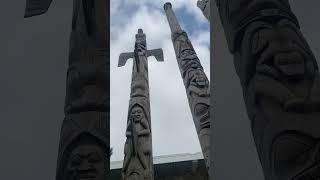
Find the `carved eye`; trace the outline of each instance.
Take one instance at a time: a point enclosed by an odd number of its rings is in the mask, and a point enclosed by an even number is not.
[[[267,46],[268,42],[263,36],[262,30],[260,30],[254,34],[252,38],[252,41],[251,50],[253,54],[257,54],[259,53]]]
[[[180,57],[185,57],[186,54],[184,50],[180,55]]]
[[[184,50],[180,53],[180,57],[184,57],[188,55],[188,53],[189,55],[188,50]]]
[[[76,155],[72,157],[71,164],[72,166],[76,166],[80,164],[81,164],[82,158],[81,159],[80,155]]]

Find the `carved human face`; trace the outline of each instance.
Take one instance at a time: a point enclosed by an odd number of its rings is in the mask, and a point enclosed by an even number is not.
[[[141,121],[142,118],[144,118],[144,113],[143,109],[139,106],[134,106],[131,111],[131,117],[134,118],[134,121],[137,122]]]
[[[200,88],[203,88],[208,86],[208,81],[206,76],[203,71],[199,69],[194,69],[196,70],[192,70],[189,72],[190,84],[196,86]]]
[[[311,62],[311,66],[313,66],[309,51],[308,46],[302,37],[295,24],[290,21],[285,19],[273,24],[266,22],[257,22],[253,23],[248,29],[250,29],[246,34],[245,39],[250,41],[248,50],[249,49],[252,61],[258,60],[256,61],[257,66],[261,65],[265,65],[273,68],[275,73],[279,74],[281,76],[292,79],[303,78],[307,70],[312,71],[312,70],[306,68],[306,64]],[[261,73],[270,73],[270,71],[266,70]],[[247,46],[244,43],[243,47],[245,50]]]
[[[70,160],[69,158],[68,165],[68,171],[71,176],[71,180],[104,180],[105,178],[105,172],[104,163],[103,158],[104,160],[104,154],[100,147],[97,145],[91,144],[87,144],[89,145],[81,145],[75,148],[71,153]]]

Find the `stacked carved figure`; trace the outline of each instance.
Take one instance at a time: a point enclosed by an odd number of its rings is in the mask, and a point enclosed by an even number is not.
[[[161,49],[151,50],[147,50],[146,45],[146,36],[140,28],[136,37],[135,49],[134,52],[126,53],[122,53],[119,58],[119,66],[123,66],[130,57],[134,59],[133,67],[131,89],[126,135],[127,139],[125,145],[124,151],[125,155],[122,170],[122,176],[123,180],[150,180],[154,179],[153,175],[153,171],[151,133],[151,125],[149,91],[148,72],[147,57],[154,55],[158,61],[163,61],[163,53]],[[209,171],[210,137],[210,94],[209,89],[210,85],[195,51],[185,31],[182,30],[175,16],[170,3],[166,3],[164,7],[172,33],[172,39],[177,59],[178,64],[185,87],[192,115],[199,138],[201,146],[206,162]]]
[[[107,42],[107,2],[103,0],[74,0],[72,23],[69,51],[69,65],[67,75],[65,105],[65,118],[61,130],[60,142],[57,166],[56,180],[61,180],[92,179],[99,180],[105,180],[109,171],[109,107],[109,88],[109,79],[107,75],[109,70],[108,51],[109,42]],[[52,0],[27,0],[26,12],[25,17],[29,17],[45,13],[48,9]]]
[[[202,150],[207,167],[210,173],[210,83],[205,73],[200,61],[192,44],[188,37],[187,33],[181,29],[174,12],[171,3],[165,3],[164,8],[172,34],[172,40],[176,56],[177,61],[180,71],[185,87],[193,119],[199,139]]]
[[[163,54],[162,49],[147,50],[146,41],[146,35],[144,34],[142,29],[139,29],[136,38],[134,52],[122,53],[119,58],[119,62],[118,66],[120,67],[125,65],[128,59],[132,58],[133,60],[132,80],[131,85],[131,90],[128,114],[126,134],[127,139],[125,145],[124,151],[125,155],[122,170],[122,176],[123,180],[154,180],[153,165],[152,146],[151,125],[150,106],[149,87],[147,58],[150,56],[154,56],[159,61],[163,61]]]

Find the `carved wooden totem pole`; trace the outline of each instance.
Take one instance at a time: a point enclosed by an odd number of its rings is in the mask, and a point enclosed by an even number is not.
[[[206,18],[207,18],[207,19],[210,23],[210,1],[213,1],[211,0],[198,0],[197,5],[201,10]]]
[[[124,66],[129,58],[133,58],[133,67],[130,98],[128,114],[126,134],[127,139],[125,143],[124,151],[125,155],[122,170],[122,180],[153,180],[153,164],[152,147],[151,126],[150,105],[149,94],[148,69],[147,57],[154,56],[159,61],[163,61],[163,54],[162,49],[147,50],[146,41],[146,36],[140,28],[136,35],[136,39],[134,52],[120,54],[118,67]]]
[[[234,64],[241,83],[248,115],[251,121],[251,126],[255,142],[266,180],[311,180],[320,179],[320,84],[318,67],[314,56],[300,29],[297,19],[291,10],[288,0],[216,0],[230,51],[234,56]]]
[[[201,146],[208,170],[210,166],[210,161],[209,157],[210,153],[210,86],[209,81],[206,76],[200,62],[192,45],[185,31],[182,30],[177,20],[172,7],[171,3],[166,3],[164,7],[170,27],[172,34],[172,39],[175,51],[178,64],[183,80],[185,86],[190,108],[198,135],[200,142]]]
[[[72,30],[70,40],[69,65],[67,75],[65,106],[65,118],[61,130],[56,179],[59,180],[106,180],[109,169],[109,109],[108,101],[109,95],[108,90],[109,78],[108,73],[109,67],[108,56],[107,52],[109,47],[107,27],[107,14],[108,5],[106,0],[74,0],[72,24]],[[46,12],[51,2],[50,0],[27,0],[26,17],[42,14]]]

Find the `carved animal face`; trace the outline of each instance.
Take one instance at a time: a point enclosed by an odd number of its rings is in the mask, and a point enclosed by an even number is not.
[[[77,147],[72,151],[70,158],[68,162],[68,172],[70,173],[71,177],[72,180],[104,180],[105,178],[105,172],[103,157],[103,153],[104,154],[100,147],[96,145],[81,145]]]
[[[144,113],[143,109],[139,106],[134,106],[131,111],[131,115],[130,115],[133,119],[134,117],[134,121],[137,122],[141,121],[142,118],[144,118]]]

